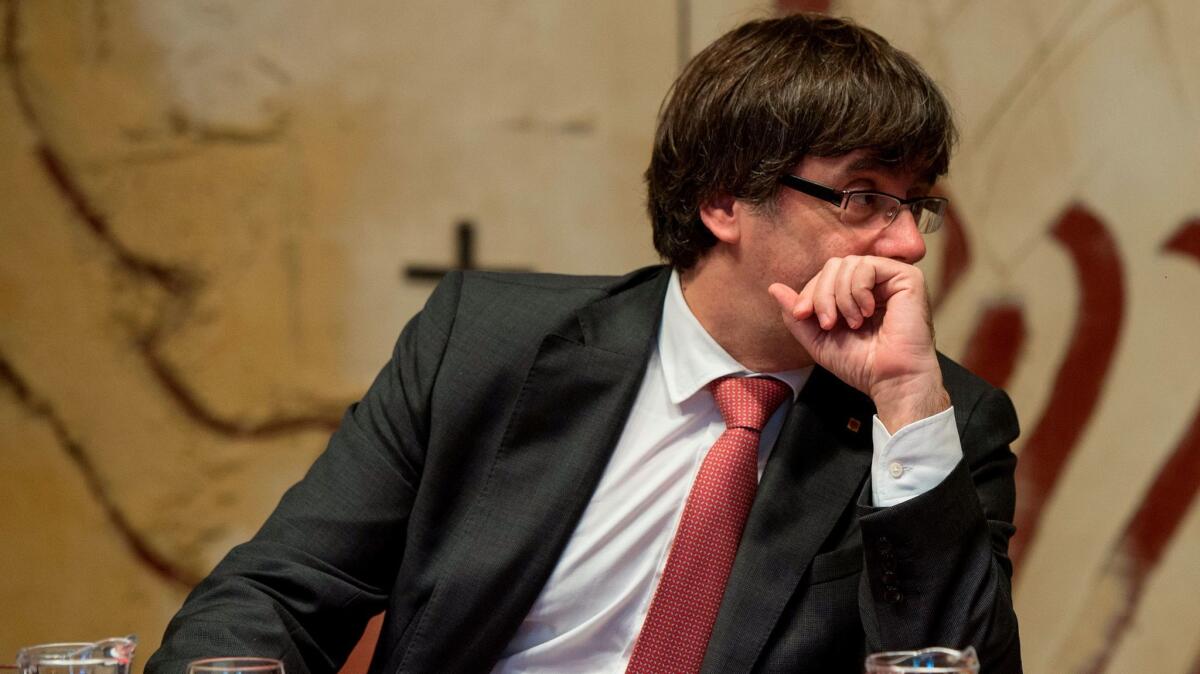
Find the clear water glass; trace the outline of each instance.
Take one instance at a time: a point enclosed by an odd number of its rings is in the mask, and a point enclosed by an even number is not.
[[[25,647],[18,652],[17,665],[22,674],[129,674],[134,651],[136,647],[136,638],[131,636],[107,639],[97,642],[72,642],[47,644]]]
[[[946,648],[935,647],[912,651],[897,651],[872,654],[866,658],[865,667],[866,674],[979,674],[979,663],[974,647],[969,647],[962,651]]]
[[[278,660],[259,657],[214,657],[193,661],[187,665],[187,674],[284,674],[284,665]]]

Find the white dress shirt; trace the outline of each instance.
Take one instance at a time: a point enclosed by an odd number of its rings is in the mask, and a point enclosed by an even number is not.
[[[552,574],[492,672],[499,673],[623,673],[660,576],[693,479],[706,453],[726,427],[706,384],[719,377],[730,375],[756,375],[737,362],[706,332],[684,301],[677,273],[672,274],[664,303],[662,325],[633,408],[600,482]],[[947,476],[962,455],[952,409],[909,425],[892,437],[877,417],[873,421],[874,458],[871,466],[874,504],[891,506],[929,490]],[[789,407],[783,404],[772,416],[760,434],[759,478]],[[767,373],[787,383],[797,395],[812,369]]]

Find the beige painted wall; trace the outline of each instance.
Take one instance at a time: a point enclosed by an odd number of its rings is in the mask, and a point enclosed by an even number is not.
[[[676,69],[676,13],[673,3],[484,2],[450,8],[442,2],[187,2],[37,0],[6,3],[6,60],[0,92],[0,232],[0,344],[5,488],[0,535],[13,553],[0,556],[0,657],[8,658],[20,644],[138,632],[148,655],[186,591],[235,543],[251,535],[287,485],[300,477],[341,415],[382,364],[401,325],[419,308],[432,283],[404,279],[406,265],[452,263],[454,224],[465,217],[476,221],[479,263],[577,273],[610,271],[650,262],[639,175],[657,106]]]
[[[185,592],[232,544],[246,538],[322,447],[342,408],[363,389],[431,285],[403,278],[406,265],[451,263],[455,222],[475,221],[480,265],[578,273],[614,273],[653,261],[640,186],[655,112],[685,50],[694,50],[740,20],[774,12],[774,3],[716,0],[411,2],[4,0],[0,89],[0,541],[0,661],[27,643],[138,632],[147,656]],[[1179,450],[1199,404],[1200,253],[1189,253],[1186,224],[1200,216],[1200,51],[1189,40],[1200,31],[1200,13],[1189,0],[961,2],[834,2],[917,56],[946,87],[960,114],[963,142],[947,186],[969,254],[959,274],[945,264],[946,237],[932,239],[926,269],[946,292],[937,310],[941,346],[954,356],[988,353],[976,330],[983,309],[1003,303],[1019,313],[1025,334],[1007,383],[1023,419],[1022,466],[1044,465],[1045,445],[1024,446],[1035,430],[1079,426],[1055,482],[1043,485],[1038,532],[1021,559],[1016,586],[1028,672],[1086,671],[1101,653],[1112,671],[1192,672],[1200,655],[1200,606],[1192,599],[1200,565],[1200,509],[1191,501],[1138,518],[1163,467]],[[1061,374],[1102,319],[1117,315],[1111,358],[1092,361],[1077,388],[1099,381],[1083,416],[1054,405]],[[1055,233],[1073,204],[1099,224],[1080,244]],[[1081,280],[1115,268],[1122,296],[1096,299]],[[1143,520],[1172,524],[1148,565]]]

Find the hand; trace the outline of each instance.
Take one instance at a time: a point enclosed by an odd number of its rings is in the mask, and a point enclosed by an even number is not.
[[[892,434],[908,424],[949,408],[935,352],[931,314],[922,273],[916,267],[893,259],[870,256],[849,256],[830,259],[799,293],[781,283],[771,284],[769,291],[781,307],[785,325],[814,361],[848,384],[867,394],[874,401],[880,419]]]

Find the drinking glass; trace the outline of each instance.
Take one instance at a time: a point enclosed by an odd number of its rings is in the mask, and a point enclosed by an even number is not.
[[[956,674],[979,674],[979,665],[976,653],[972,646],[962,651],[945,648],[935,647],[911,651],[898,651],[872,654],[866,658],[865,667],[866,674],[923,674],[935,673]]]
[[[22,674],[129,674],[133,653],[136,647],[136,638],[131,636],[106,639],[98,642],[78,642],[45,644],[22,648],[18,653],[17,664]]]
[[[284,668],[282,662],[274,659],[258,657],[214,657],[189,662],[187,669],[187,674],[284,674]]]

